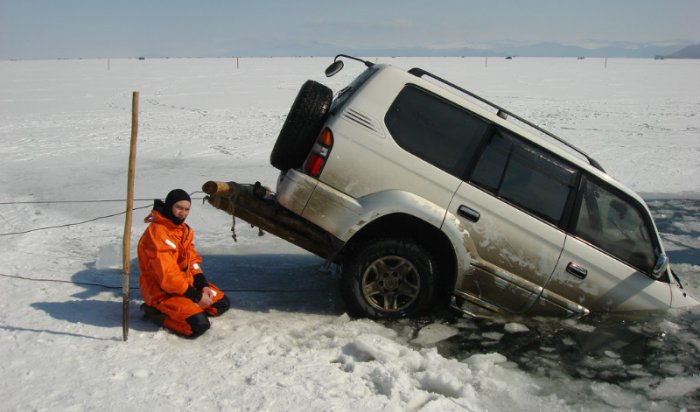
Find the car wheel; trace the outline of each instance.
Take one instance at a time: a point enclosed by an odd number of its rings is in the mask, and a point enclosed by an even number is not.
[[[341,293],[351,316],[377,319],[410,317],[424,314],[429,309],[435,293],[436,264],[431,254],[421,245],[411,240],[401,239],[382,239],[368,242],[357,249],[343,268],[341,282]]]
[[[284,170],[301,166],[312,147],[328,115],[332,99],[332,90],[316,81],[307,80],[301,88],[289,112],[271,153],[270,160],[271,165],[277,169]]]

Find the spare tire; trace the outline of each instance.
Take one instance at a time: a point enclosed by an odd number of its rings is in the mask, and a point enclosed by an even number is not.
[[[328,116],[333,94],[331,89],[313,80],[309,80],[304,83],[291,107],[284,124],[279,134],[271,153],[270,160],[271,165],[278,169],[283,170],[300,167],[306,158],[314,143],[324,123]]]

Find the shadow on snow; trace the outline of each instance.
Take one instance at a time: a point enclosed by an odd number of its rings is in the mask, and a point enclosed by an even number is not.
[[[296,254],[258,254],[254,255],[203,255],[206,278],[225,292],[231,301],[232,309],[259,312],[277,311],[322,314],[340,314],[344,311],[337,287],[337,278],[332,269],[325,269],[323,260],[312,255]],[[91,263],[87,268],[72,275],[72,282],[85,289],[72,295],[74,300],[63,302],[36,302],[30,306],[44,311],[55,319],[107,328],[122,326],[122,272],[115,269],[98,269]],[[143,320],[140,311],[141,297],[138,287],[138,263],[135,259],[131,261],[130,282],[130,328],[136,330],[158,330],[156,326]],[[115,300],[96,299],[106,291],[111,292]]]

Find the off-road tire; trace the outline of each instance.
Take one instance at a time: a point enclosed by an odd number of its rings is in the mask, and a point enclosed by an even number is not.
[[[434,301],[436,290],[437,264],[428,250],[413,240],[390,238],[371,240],[356,248],[343,267],[340,285],[341,293],[349,315],[353,317],[365,317],[375,319],[391,319],[420,316],[429,311]]]
[[[304,83],[291,107],[284,124],[279,134],[270,156],[270,162],[273,167],[282,170],[300,167],[311,149],[328,115],[333,95],[331,89],[313,80],[309,80]]]

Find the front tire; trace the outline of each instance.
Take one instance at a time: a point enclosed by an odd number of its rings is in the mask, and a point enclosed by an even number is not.
[[[411,239],[386,239],[372,240],[359,247],[344,266],[341,281],[341,294],[346,304],[349,314],[354,317],[366,317],[374,319],[391,319],[418,316],[428,311],[434,299],[437,265],[429,251]]]

